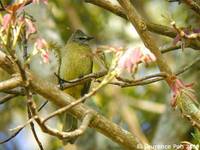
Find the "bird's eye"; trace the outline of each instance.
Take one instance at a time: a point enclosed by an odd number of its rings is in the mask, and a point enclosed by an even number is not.
[[[85,37],[79,37],[79,40],[84,40],[88,38]]]
[[[88,37],[86,36],[79,36],[78,39],[81,40],[87,40]]]

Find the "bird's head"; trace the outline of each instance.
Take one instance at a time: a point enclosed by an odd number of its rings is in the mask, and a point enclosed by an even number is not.
[[[91,39],[95,39],[94,38],[87,35],[83,32],[81,30],[77,30],[71,35],[70,40],[70,41],[77,42],[80,44],[88,44],[88,43]]]

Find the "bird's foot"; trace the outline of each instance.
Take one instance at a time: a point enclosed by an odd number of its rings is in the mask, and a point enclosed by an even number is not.
[[[58,80],[58,84],[59,84],[61,89],[63,90],[64,88],[63,84],[66,83],[71,83],[71,82],[63,79],[56,73],[54,73]]]

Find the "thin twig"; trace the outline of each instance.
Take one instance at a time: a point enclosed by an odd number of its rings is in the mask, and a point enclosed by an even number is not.
[[[0,11],[6,11],[7,9],[8,8],[13,4],[5,6],[4,6],[2,2],[0,2],[0,4],[2,8],[0,8]],[[27,0],[25,4],[25,6],[31,4],[32,2],[32,0]]]
[[[86,130],[88,127],[93,117],[92,113],[88,112],[83,119],[82,123],[81,124],[78,129],[75,130],[71,132],[65,132],[65,135],[64,133],[63,138],[70,138],[68,139],[82,135]]]
[[[166,81],[169,85],[171,81],[170,78],[173,74],[171,69],[168,64],[167,64],[165,59],[162,55],[156,43],[153,39],[148,30],[147,31],[147,26],[145,21],[144,20],[130,1],[131,0],[118,0],[118,1],[122,7],[125,11],[129,20],[135,28],[141,39],[144,43],[145,46],[155,55],[157,64],[161,72],[165,72],[167,74],[167,78],[165,78]]]
[[[0,1],[1,9],[4,9],[5,11],[5,8],[1,0]]]
[[[185,31],[178,27],[177,26],[174,20],[173,22],[172,20],[171,24],[179,36],[182,42],[184,39],[192,39],[192,40],[200,38],[200,33],[191,33],[189,34],[185,33]],[[185,45],[184,46],[185,48]]]
[[[30,118],[28,118],[30,119],[23,124],[14,128],[10,129],[8,129],[12,132],[14,132],[14,131],[22,129],[26,126],[32,122],[37,118],[38,118],[38,116],[34,116]]]
[[[197,58],[192,62],[188,65],[187,65],[182,69],[175,74],[178,75],[179,75],[185,72],[191,68],[195,65],[200,61],[200,57]]]
[[[24,67],[24,69],[21,68],[22,71],[21,72],[22,80],[23,78],[24,82],[27,82],[27,85],[24,87],[25,89],[26,94],[28,102],[27,101],[27,106],[28,118],[31,119],[32,119],[32,116],[34,116],[34,120],[38,117],[36,115],[35,117],[31,112],[29,104],[29,101],[33,101],[33,94],[30,90],[30,87],[28,86],[30,81],[30,78],[29,80],[25,71],[26,68],[29,68],[29,66],[27,63]],[[37,135],[35,129],[34,124],[31,120],[30,125],[31,129],[35,139],[40,149],[40,150],[44,150],[44,149],[41,142],[40,141]],[[19,64],[19,68],[21,67]],[[23,58],[26,59],[26,57]],[[26,126],[22,127],[23,128]]]
[[[25,94],[24,88],[18,87],[17,88],[8,90],[4,90],[3,93],[12,94],[14,94],[24,96]]]
[[[0,105],[3,104],[8,101],[12,99],[13,98],[19,96],[16,94],[8,94],[4,96],[5,97],[0,98]]]
[[[117,85],[123,87],[128,87],[132,86],[145,85],[160,81],[165,79],[166,75],[165,73],[160,73],[162,74],[157,74],[151,75],[135,80],[131,80],[120,78],[122,79],[117,78],[122,81],[124,82],[110,82],[109,84]],[[178,76],[182,74],[190,69],[194,66],[200,61],[200,57],[197,58],[192,62],[188,65],[185,66],[185,67],[178,71],[177,72],[175,75]],[[96,80],[98,82],[102,82],[97,80]]]
[[[121,77],[117,76],[116,79],[119,79],[117,80],[125,82],[130,83],[136,83],[146,80],[154,78],[161,77],[165,78],[167,75],[166,73],[162,72],[161,73],[157,73],[152,75],[149,75],[139,79],[135,80],[125,79]]]
[[[48,102],[48,100],[46,100],[37,110],[38,112],[42,110],[46,105]]]
[[[57,137],[61,139],[73,138],[78,136],[84,133],[84,132],[87,128],[90,123],[91,119],[92,121],[93,115],[93,114],[89,112],[87,112],[84,117],[82,122],[79,128],[71,132],[67,132],[59,131],[56,129],[51,128],[46,125],[45,124],[42,118],[39,117],[35,119],[38,124],[42,130],[42,131],[51,135]],[[31,100],[30,102],[29,100],[29,105],[32,113],[33,115],[37,115],[37,111],[35,109],[35,104],[33,100]]]
[[[9,137],[8,138],[3,140],[4,141],[0,141],[0,144],[3,144],[8,142],[15,137],[21,132],[23,128],[20,129],[13,134]]]
[[[162,48],[161,51],[162,54],[166,54],[165,53],[177,50],[178,50],[182,47],[179,45],[174,45],[176,46],[171,46],[166,48]]]
[[[30,122],[31,129],[35,139],[40,149],[40,150],[44,150],[44,149],[41,142],[40,141],[35,130],[34,123],[32,122]],[[32,114],[31,113],[30,108],[27,104],[27,110],[28,108],[27,112],[28,110],[28,115],[29,119],[32,118]]]
[[[31,116],[33,117],[29,118],[29,120],[25,121],[27,122],[23,124],[14,128],[10,129],[11,133],[12,132],[17,130],[21,130],[22,129],[32,122],[37,118],[39,117],[37,116]],[[44,106],[45,105],[46,105],[48,101],[44,101],[46,102],[44,103],[39,107],[37,111],[39,112]],[[17,131],[17,132],[18,132],[19,131]]]
[[[110,82],[109,84],[117,85],[122,87],[122,88],[126,87],[135,86],[140,86],[149,84],[154,83],[158,81],[164,80],[165,79],[161,77],[157,77],[159,78],[150,79],[139,82],[134,83],[130,83],[118,82]]]
[[[66,111],[71,108],[81,103],[87,99],[92,96],[100,89],[112,80],[115,76],[115,74],[109,73],[111,74],[107,74],[103,81],[96,87],[87,94],[84,95],[84,96],[77,100],[64,107],[59,109],[56,111],[52,113],[47,117],[44,119],[44,123],[45,122],[51,118]]]
[[[27,124],[28,126],[28,123],[26,123],[26,125],[25,124],[17,127],[13,129],[11,129],[12,131],[17,130],[16,132],[6,139],[2,141],[0,141],[0,145],[1,144],[5,143],[9,141],[18,135]],[[42,110],[42,108],[46,105],[48,101],[45,101],[37,110],[38,112]],[[26,122],[32,122],[34,120],[31,119],[30,121],[30,119]]]
[[[29,86],[30,80],[27,75],[26,70],[27,69],[29,69],[29,64],[25,63],[21,65],[21,64],[17,58],[16,59],[14,55],[13,54],[12,58],[15,59],[15,63],[18,68],[20,75],[21,78],[24,84],[21,86],[23,86],[25,90],[25,94],[27,98],[28,101],[31,101],[32,99],[32,95],[33,95],[31,91]],[[44,150],[43,146],[38,137],[35,130],[33,121],[38,117],[36,116],[32,117],[32,114],[30,110],[29,103],[27,103],[27,108],[28,116],[29,120],[23,125],[19,127],[15,128],[15,130],[22,129],[28,124],[30,124],[32,132],[37,143],[40,149],[40,150]],[[25,36],[26,35],[26,31],[23,31],[24,35],[22,35],[23,41],[23,53],[24,63],[27,59],[27,40]],[[32,0],[31,1],[27,1],[21,4],[29,5],[28,4],[32,2]],[[15,40],[16,42],[19,37],[19,33],[18,35]],[[15,41],[13,44],[13,48],[14,47],[16,46]],[[20,33],[20,30],[23,28],[20,28],[19,31]]]
[[[126,149],[134,149],[139,150],[139,149],[136,144],[142,144],[140,140],[135,136],[129,132],[123,129],[119,126],[114,123],[92,109],[88,107],[83,104],[80,104],[70,110],[70,114],[71,113],[77,117],[78,119],[83,118],[85,113],[89,111],[94,115],[94,117],[90,125],[91,128],[94,128],[99,132],[103,134],[125,148]],[[40,79],[32,74],[27,69],[27,73],[29,77],[30,79],[31,77],[30,85],[31,89],[42,96],[50,101],[54,104],[59,107],[61,107],[65,106],[69,104],[76,99],[58,89],[55,85],[49,82]],[[16,67],[12,64],[12,60],[7,60],[7,55],[4,53],[0,51],[0,67],[2,68],[10,74],[12,74],[16,72]]]
[[[100,7],[113,13],[127,20],[129,20],[128,19],[125,12],[123,8],[117,5],[112,4],[111,1],[107,0],[85,0],[85,2],[93,4]],[[175,32],[173,28],[166,26],[146,21],[146,24],[149,31],[162,35],[164,35],[172,38],[176,37],[177,33]],[[198,50],[200,49],[200,45],[198,41],[195,41],[193,40],[189,42],[189,47],[194,48],[192,49]]]
[[[109,72],[106,70],[102,70],[104,71],[101,71],[94,73],[89,74],[84,76],[80,78],[75,79],[68,81],[66,82],[68,83],[63,83],[62,85],[58,85],[58,87],[64,89],[72,87],[87,81],[93,79],[99,78],[104,76]]]
[[[199,15],[200,15],[200,5],[198,3],[193,0],[181,0],[186,4],[194,11]]]

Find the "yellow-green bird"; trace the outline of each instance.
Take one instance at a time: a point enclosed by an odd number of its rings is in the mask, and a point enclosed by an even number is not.
[[[90,74],[92,71],[93,64],[92,57],[92,51],[90,47],[89,46],[89,41],[94,38],[88,36],[80,30],[76,30],[71,36],[68,41],[66,45],[61,51],[61,59],[59,71],[59,77],[64,80],[68,81],[74,79],[82,77],[85,75]],[[63,91],[73,96],[76,100],[77,99],[81,97],[89,91],[91,80],[86,82],[78,85],[67,89]],[[66,113],[64,118],[63,127],[63,131],[72,131],[78,128],[78,121],[75,117],[68,113]],[[63,141],[64,144],[71,143],[71,144],[75,142],[76,138],[72,138],[74,139],[67,139]]]

